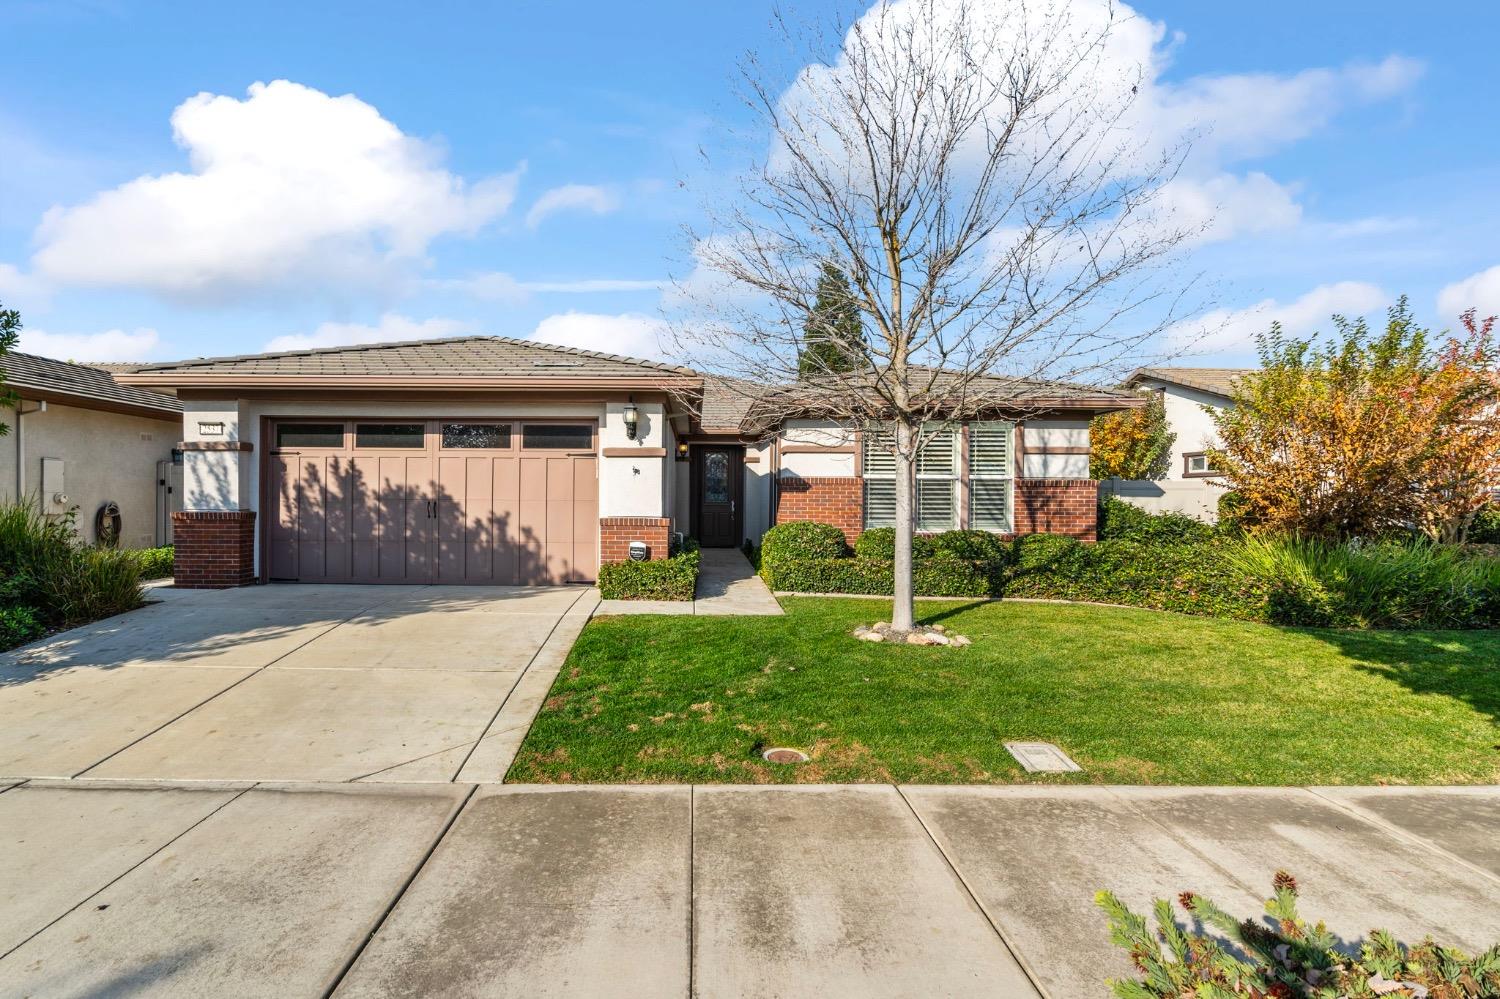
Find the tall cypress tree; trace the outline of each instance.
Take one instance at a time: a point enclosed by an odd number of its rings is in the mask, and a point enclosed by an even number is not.
[[[852,371],[859,365],[859,346],[863,340],[863,330],[859,312],[848,279],[842,270],[830,263],[824,263],[821,268],[815,303],[804,324],[804,336],[799,361],[799,375],[804,378],[825,374]]]

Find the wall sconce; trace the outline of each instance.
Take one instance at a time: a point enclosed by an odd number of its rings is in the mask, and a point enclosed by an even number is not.
[[[685,441],[679,441],[676,447],[676,456],[677,460],[682,461],[688,460],[690,451],[689,444]]]
[[[633,401],[633,396],[623,409],[622,414],[627,439],[633,441],[637,439],[639,420],[639,411]]]

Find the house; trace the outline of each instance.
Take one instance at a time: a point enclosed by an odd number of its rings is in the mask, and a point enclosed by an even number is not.
[[[1214,422],[1208,410],[1230,406],[1234,380],[1257,370],[1248,368],[1144,367],[1133,372],[1124,383],[1130,390],[1160,393],[1169,430],[1174,435],[1173,450],[1164,479],[1149,481],[1107,480],[1101,488],[1152,512],[1179,512],[1210,522],[1217,519],[1217,501],[1224,491],[1224,483],[1206,453],[1217,445]]]
[[[0,440],[0,497],[9,502],[19,497],[36,497],[44,514],[60,517],[74,510],[78,534],[88,542],[115,540],[124,547],[147,547],[170,543],[175,474],[174,453],[182,422],[182,404],[171,396],[119,383],[109,370],[11,351],[0,357],[6,386],[20,401],[1,415],[10,432]]]
[[[625,560],[638,542],[650,558],[666,557],[673,533],[693,536],[707,547],[737,547],[782,521],[815,519],[839,524],[852,541],[864,528],[890,523],[893,493],[890,460],[835,422],[814,416],[767,425],[756,418],[754,387],[680,367],[500,337],[465,337],[193,360],[146,367],[119,377],[132,386],[174,393],[183,406],[184,509],[175,515],[179,586],[231,586],[273,580],[324,582],[554,583],[592,581],[600,562]],[[1047,531],[1094,537],[1097,486],[1088,477],[1088,424],[1093,414],[1140,404],[1133,393],[1042,383],[1016,397],[1016,408],[939,433],[923,462],[918,491],[922,531],[972,526],[1008,534]]]

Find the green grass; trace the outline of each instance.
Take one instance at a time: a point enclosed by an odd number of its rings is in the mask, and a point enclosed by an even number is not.
[[[1500,778],[1500,631],[1361,632],[1288,628],[1127,609],[1023,603],[921,603],[920,615],[975,640],[970,649],[893,647],[858,642],[848,635],[856,625],[889,617],[889,604],[877,600],[792,598],[784,618],[626,617],[597,619],[581,635],[507,777],[521,782],[834,782],[1001,783],[1023,781],[1189,784],[1491,783]],[[1025,775],[1001,746],[1006,739],[1056,742],[1084,768],[1082,775]],[[811,753],[811,762],[795,766],[764,764],[758,752],[773,746],[793,746]]]

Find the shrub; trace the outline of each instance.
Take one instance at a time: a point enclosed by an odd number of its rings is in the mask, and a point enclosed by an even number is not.
[[[174,549],[171,545],[162,547],[129,550],[125,553],[138,563],[141,580],[151,580],[172,577],[174,567]]]
[[[1216,504],[1218,525],[1221,531],[1232,533],[1242,532],[1253,525],[1248,502],[1243,494],[1237,491],[1229,490],[1220,495]]]
[[[1356,956],[1321,923],[1310,925],[1297,912],[1298,884],[1288,873],[1276,872],[1272,896],[1265,904],[1266,921],[1238,920],[1201,895],[1183,891],[1177,899],[1193,923],[1189,929],[1178,924],[1170,902],[1158,899],[1154,904],[1155,932],[1146,918],[1131,911],[1112,892],[1100,891],[1095,901],[1108,917],[1111,941],[1127,951],[1142,980],[1112,980],[1108,984],[1121,999],[1188,999],[1192,997],[1281,996],[1291,999],[1336,999],[1348,996],[1400,995],[1492,999],[1500,996],[1500,945],[1473,958],[1428,939],[1409,949],[1384,930],[1371,930]]]
[[[0,610],[24,609],[41,628],[71,626],[129,610],[141,604],[140,566],[130,553],[79,545],[70,518],[48,518],[29,502],[0,505]],[[25,614],[11,615],[24,628]]]
[[[42,634],[45,629],[33,610],[29,607],[20,605],[0,606],[0,649],[8,649],[28,642]]]
[[[863,532],[855,542],[854,552],[857,557],[881,560],[893,560],[895,555],[895,528],[874,528]],[[937,552],[932,536],[914,535],[912,542],[912,553],[914,561],[932,557]]]
[[[700,561],[700,553],[696,542],[688,540],[682,550],[666,559],[636,562],[632,561],[605,563],[599,567],[598,584],[603,599],[691,601],[694,597]]]
[[[970,561],[1002,563],[1010,559],[1010,543],[993,533],[979,530],[953,530],[931,537],[931,546],[938,555]]]
[[[1115,496],[1106,496],[1099,505],[1099,536],[1101,540],[1123,538],[1145,541],[1150,540],[1178,541],[1208,538],[1213,532],[1213,527],[1183,514],[1173,512],[1154,514]]]
[[[1500,598],[1500,564],[1489,558],[1467,555],[1456,546],[1434,544],[1421,539],[1396,540],[1373,543],[1339,543],[1310,539],[1250,537],[1228,551],[1229,561],[1240,571],[1261,581],[1268,590],[1270,619],[1276,623],[1295,625],[1380,628],[1467,628],[1495,626]]]
[[[1467,541],[1474,544],[1500,544],[1500,506],[1490,505],[1481,510],[1475,517],[1468,530]]]
[[[763,567],[794,559],[827,559],[844,557],[848,549],[842,531],[831,525],[814,522],[790,522],[772,527],[764,535],[761,542],[761,560]]]
[[[894,591],[894,566],[892,560],[856,557],[831,559],[800,559],[781,563],[771,569],[768,581],[774,589],[799,592],[838,593],[862,595],[891,595]],[[989,567],[983,563],[940,557],[919,560],[914,564],[913,581],[916,596],[984,597],[990,594]]]

